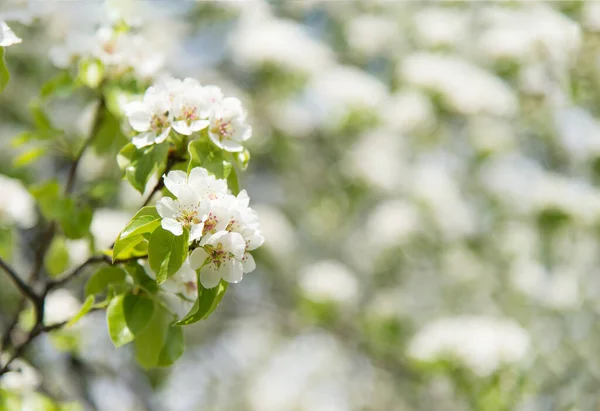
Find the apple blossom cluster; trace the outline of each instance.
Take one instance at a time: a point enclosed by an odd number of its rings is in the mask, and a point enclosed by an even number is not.
[[[125,110],[131,126],[138,134],[134,136],[132,142],[138,148],[161,143],[166,140],[172,130],[184,136],[188,136],[206,129],[209,137],[216,146],[228,152],[239,152],[243,150],[243,143],[252,136],[252,128],[246,122],[246,113],[239,99],[232,97],[225,97],[219,87],[210,85],[204,87],[194,79],[188,78],[182,80],[170,78],[146,89],[143,100],[130,103]]]
[[[157,212],[162,217],[161,226],[176,236],[182,235],[185,230],[189,230],[189,244],[196,247],[190,255],[187,263],[192,270],[200,270],[200,282],[206,288],[214,288],[222,279],[230,283],[236,283],[242,280],[244,274],[255,270],[255,262],[250,252],[263,244],[264,238],[260,232],[257,213],[249,207],[249,197],[244,189],[236,197],[230,193],[225,180],[216,178],[208,173],[204,168],[197,167],[192,169],[188,175],[182,171],[171,171],[163,177],[165,186],[176,198],[164,197],[156,204]]]
[[[66,68],[80,59],[96,59],[102,63],[107,73],[117,76],[132,72],[137,76],[144,79],[150,79],[156,76],[163,67],[165,59],[163,55],[143,36],[127,29],[111,27],[101,27],[95,33],[75,35],[67,37],[65,44],[50,49],[50,57],[54,65],[60,68]]]

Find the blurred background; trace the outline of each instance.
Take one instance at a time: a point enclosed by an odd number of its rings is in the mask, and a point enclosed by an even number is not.
[[[50,173],[65,173],[64,146],[60,140],[32,170],[10,139],[33,125],[29,104],[60,64],[60,45],[75,41],[79,33],[92,33],[116,11],[137,25],[159,70],[177,77],[194,77],[204,84],[215,84],[243,100],[255,133],[248,146],[252,159],[242,180],[260,217],[265,244],[256,254],[258,269],[232,288],[210,319],[186,329],[187,353],[170,369],[145,371],[138,367],[129,348],[114,349],[107,334],[104,313],[94,313],[69,337],[40,339],[26,357],[43,375],[41,390],[56,398],[79,401],[86,409],[104,411],[199,410],[308,411],[399,410],[600,410],[600,189],[600,2],[590,1],[275,1],[84,1],[36,1],[0,0],[0,15],[24,41],[6,52],[12,80],[0,99],[0,173],[0,209],[2,245],[21,267],[29,264],[28,255],[18,251],[36,217],[33,201],[21,185],[42,180]],[[92,228],[96,248],[108,247],[138,208],[142,197],[121,181],[115,158],[88,154],[82,163],[81,178],[96,206]],[[51,120],[70,137],[80,136],[93,111],[83,97],[53,100]],[[7,322],[17,300],[16,291],[1,276],[0,313]],[[82,284],[54,298],[58,315],[79,305]],[[71,264],[85,260],[90,246],[84,240],[67,243]]]

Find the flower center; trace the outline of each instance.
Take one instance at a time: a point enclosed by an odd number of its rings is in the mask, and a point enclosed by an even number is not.
[[[161,131],[168,126],[168,116],[166,112],[164,113],[157,113],[152,116],[150,124],[151,129],[154,131],[160,132]]]
[[[197,107],[195,106],[191,106],[187,105],[183,107],[182,112],[182,119],[185,120],[190,126],[190,123],[199,119],[197,115]]]
[[[176,221],[180,222],[182,225],[188,228],[193,224],[200,224],[201,222],[197,208],[180,208],[177,216]]]
[[[223,263],[233,258],[234,258],[233,254],[228,251],[224,250],[222,243],[219,243],[215,246],[208,246],[210,245],[205,246],[205,250],[206,250],[209,256],[210,263],[212,263],[218,270]]]
[[[232,126],[231,121],[229,121],[217,120],[215,125],[211,130],[214,134],[218,134],[219,135],[219,139],[222,140],[226,138],[230,138],[234,131],[233,124]]]
[[[216,226],[218,222],[218,220],[214,214],[210,213],[209,214],[204,223],[203,232],[202,234],[203,236],[209,233],[214,234]]]

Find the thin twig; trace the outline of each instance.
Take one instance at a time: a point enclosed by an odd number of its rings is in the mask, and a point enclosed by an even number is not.
[[[40,297],[34,292],[32,288],[23,281],[12,267],[10,267],[0,256],[0,266],[9,276],[15,285],[23,295],[29,299],[35,304],[39,303]]]
[[[78,167],[85,152],[92,142],[98,133],[98,130],[104,119],[104,112],[106,105],[105,97],[101,94],[99,103],[94,120],[93,126],[91,132],[78,153],[69,170],[64,192],[69,195],[72,192],[76,178]]]
[[[21,312],[24,310],[27,299],[20,295],[20,298],[16,312],[13,318],[6,328],[3,334],[1,342],[1,350],[6,351],[9,346],[12,342],[11,335],[18,323]]]
[[[167,174],[177,163],[183,160],[182,158],[177,155],[174,151],[169,152],[167,163],[163,172],[163,174]],[[161,176],[153,189],[145,200],[141,207],[144,207],[148,205],[152,199],[154,195],[164,187],[164,180]]]
[[[105,255],[95,256],[90,257],[84,262],[68,274],[61,278],[53,281],[49,281],[46,286],[46,290],[49,291],[53,289],[61,286],[65,284],[80,275],[85,269],[88,265],[101,262],[112,263],[109,257]]]

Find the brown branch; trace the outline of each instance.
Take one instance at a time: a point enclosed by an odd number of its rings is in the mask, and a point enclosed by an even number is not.
[[[10,267],[0,256],[0,267],[6,272],[20,292],[24,296],[29,299],[35,304],[39,303],[40,297],[34,292],[32,288],[23,281],[12,267]]]
[[[175,151],[171,151],[168,156],[166,165],[164,170],[162,174],[167,174],[175,165],[183,160],[183,158],[175,153]],[[145,200],[141,207],[144,207],[148,205],[152,199],[154,195],[164,187],[164,180],[161,176],[153,189]]]

